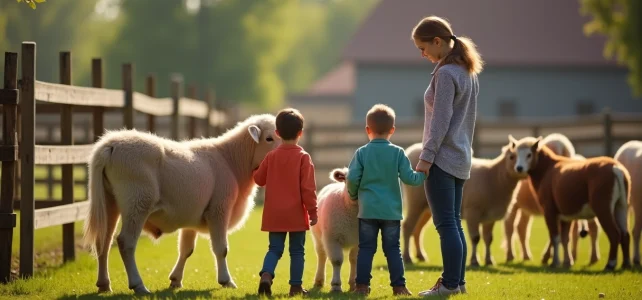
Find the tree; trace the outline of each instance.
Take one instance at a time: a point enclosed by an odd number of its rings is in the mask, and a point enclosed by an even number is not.
[[[24,1],[27,4],[33,9],[35,10],[36,8],[36,3],[42,3],[47,1],[45,0],[17,0],[19,3]]]
[[[628,66],[629,71],[628,82],[636,96],[642,96],[642,1],[638,0],[581,0],[581,14],[592,16],[592,20],[587,23],[584,27],[585,33],[589,35],[597,33],[603,34],[608,38],[604,49],[604,54],[608,59],[616,55],[618,63]]]

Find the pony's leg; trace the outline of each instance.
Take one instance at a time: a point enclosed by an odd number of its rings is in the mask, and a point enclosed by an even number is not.
[[[329,258],[333,268],[333,273],[331,281],[331,292],[342,292],[341,285],[342,285],[341,278],[341,269],[344,259],[343,249],[340,245],[335,242],[326,240],[328,258]]]
[[[636,212],[635,225],[634,223],[633,234],[633,241],[634,245],[633,246],[634,251],[633,256],[633,261],[635,265],[639,266],[641,265],[640,250],[640,244],[642,232],[642,209],[640,209],[641,210],[640,212]]]
[[[495,222],[491,221],[492,222],[483,223],[482,226],[482,234],[485,245],[486,250],[485,257],[485,264],[486,266],[490,266],[494,265],[494,262],[491,253],[491,245],[493,238],[492,233]]]
[[[518,214],[520,210],[516,203],[510,206],[509,210],[504,220],[504,242],[506,247],[505,252],[506,250],[506,261],[511,263],[514,259],[513,244],[513,235],[515,227],[515,222]]]
[[[417,223],[423,211],[413,206],[408,208],[407,215],[404,219],[402,224],[403,244],[403,255],[402,255],[404,263],[408,264],[412,264],[412,259],[410,255],[410,240],[411,236],[416,234],[416,229]]]
[[[181,229],[179,235],[179,253],[178,258],[172,271],[169,277],[170,281],[170,288],[178,288],[182,287],[182,282],[184,271],[185,264],[187,260],[192,254],[194,250],[196,243],[197,232],[193,230],[189,229]]]
[[[595,218],[594,219],[588,220],[587,224],[589,236],[590,236],[591,244],[590,260],[589,265],[593,265],[599,261],[599,245],[598,240],[599,228]]]
[[[532,253],[529,246],[530,234],[532,222],[532,215],[528,213],[524,209],[520,210],[520,214],[517,226],[517,232],[521,247],[522,251],[523,261],[530,261],[532,257]]]
[[[579,240],[579,228],[581,228],[580,223],[584,221],[585,220],[575,220],[570,223],[570,228],[569,232],[570,236],[570,255],[574,262],[575,261],[577,260],[577,247]]]
[[[228,253],[229,248],[227,236],[227,225],[229,221],[229,209],[219,208],[211,208],[206,214],[206,221],[207,221],[210,234],[211,248],[215,256],[217,269],[217,280],[220,285],[225,288],[237,288],[229,271],[226,258]],[[217,200],[211,200],[218,205],[223,205],[224,198]]]
[[[325,251],[324,245],[320,237],[315,243],[315,247],[317,259],[317,268],[314,283],[314,287],[320,288],[324,286],[325,280],[325,268],[327,259],[327,255]]]
[[[108,193],[105,193],[107,216],[107,225],[106,238],[104,239],[105,245],[97,245],[98,248],[102,249],[100,253],[97,253],[98,257],[98,278],[96,284],[98,288],[99,292],[111,292],[110,279],[108,267],[108,259],[115,229],[119,218],[119,212],[115,202],[113,196]],[[102,238],[98,238],[96,242],[101,244]]]
[[[351,249],[349,253],[350,267],[349,283],[351,292],[355,290],[356,286],[356,274],[357,262],[358,246],[356,246]]]
[[[559,258],[559,246],[561,239],[558,226],[559,224],[559,220],[556,212],[552,211],[546,212],[545,210],[544,214],[545,220],[549,233],[550,244],[552,248],[552,261],[549,267],[558,267],[560,263]]]
[[[621,268],[624,269],[631,269],[630,246],[631,238],[628,227],[628,200],[625,195],[620,195],[621,199],[617,201],[615,206],[613,215],[620,233],[620,246],[621,244],[623,258]]]
[[[137,244],[137,242],[142,232],[145,221],[149,214],[149,206],[144,209],[142,208],[146,206],[145,200],[136,202],[138,199],[134,198],[132,199],[128,199],[129,203],[137,203],[136,208],[141,210],[123,212],[122,219],[122,227],[117,239],[119,250],[127,273],[129,288],[138,294],[148,294],[150,292],[145,286],[138,270],[135,258],[135,251]]]
[[[561,241],[564,254],[563,267],[565,268],[569,268],[574,264],[573,259],[570,255],[569,242],[571,241],[569,240],[570,234],[571,222],[560,220]]]
[[[606,210],[600,210],[594,209],[601,226],[608,238],[610,243],[610,247],[607,264],[604,269],[606,271],[612,271],[615,269],[617,261],[617,252],[621,237],[620,232],[615,223],[615,219],[613,215],[610,211]]]
[[[423,241],[426,225],[432,216],[430,209],[426,209],[422,214],[416,226],[413,234],[416,251],[417,260],[423,262],[427,262],[428,258],[427,254],[424,248]]]
[[[479,263],[477,257],[477,247],[479,243],[480,239],[480,234],[479,229],[480,225],[478,219],[474,217],[469,216],[466,222],[469,234],[470,239],[472,243],[471,251],[470,266],[473,267],[478,267]]]

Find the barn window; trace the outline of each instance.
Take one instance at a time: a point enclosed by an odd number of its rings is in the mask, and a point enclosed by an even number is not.
[[[593,114],[595,113],[595,109],[594,104],[592,101],[586,100],[580,100],[576,102],[576,114],[579,115],[588,115]]]
[[[516,117],[517,115],[517,107],[516,100],[513,98],[504,98],[499,100],[498,104],[499,116],[502,117]]]

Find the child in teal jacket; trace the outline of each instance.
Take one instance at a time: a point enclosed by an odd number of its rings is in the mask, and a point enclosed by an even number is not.
[[[378,104],[371,108],[366,117],[366,129],[370,142],[357,150],[350,163],[347,179],[348,193],[351,199],[359,201],[359,247],[357,262],[356,292],[362,294],[368,294],[370,290],[370,285],[372,262],[377,246],[378,233],[381,229],[382,239],[382,247],[387,259],[389,272],[394,295],[411,295],[406,286],[404,275],[404,268],[400,248],[400,223],[402,219],[402,203],[399,179],[406,184],[416,186],[421,185],[426,178],[426,173],[413,171],[403,148],[388,141],[394,132],[395,113],[390,107]]]

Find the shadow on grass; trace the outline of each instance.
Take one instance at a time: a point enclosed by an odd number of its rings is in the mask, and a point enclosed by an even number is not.
[[[601,269],[595,269],[595,265],[577,265],[570,269],[562,267],[553,268],[547,265],[540,265],[524,264],[522,261],[517,263],[502,263],[501,266],[514,269],[523,271],[529,273],[533,273],[537,274],[541,273],[558,274],[574,274],[589,275],[612,274],[620,274],[626,272],[638,273],[642,273],[642,268],[637,267],[627,270],[622,270],[619,265],[615,271],[604,271]]]
[[[516,273],[514,271],[506,270],[499,269],[492,266],[485,266],[475,267],[467,266],[465,271],[474,271],[487,273],[494,274],[500,274],[504,275]],[[440,265],[436,265],[416,264],[409,265],[405,265],[404,267],[406,271],[414,271],[435,272],[439,272],[443,271],[443,267]],[[372,268],[381,268],[386,271],[388,270],[387,265],[379,265]]]
[[[134,295],[133,292],[125,293],[102,293],[100,294],[96,292],[83,295],[68,295],[58,298],[58,300],[81,299],[130,299],[134,298],[141,299],[188,299],[205,298],[207,299],[212,298],[212,294],[215,290],[211,289],[197,290],[188,290],[182,289],[178,290],[167,288],[166,289],[155,292],[149,295],[141,296]]]

